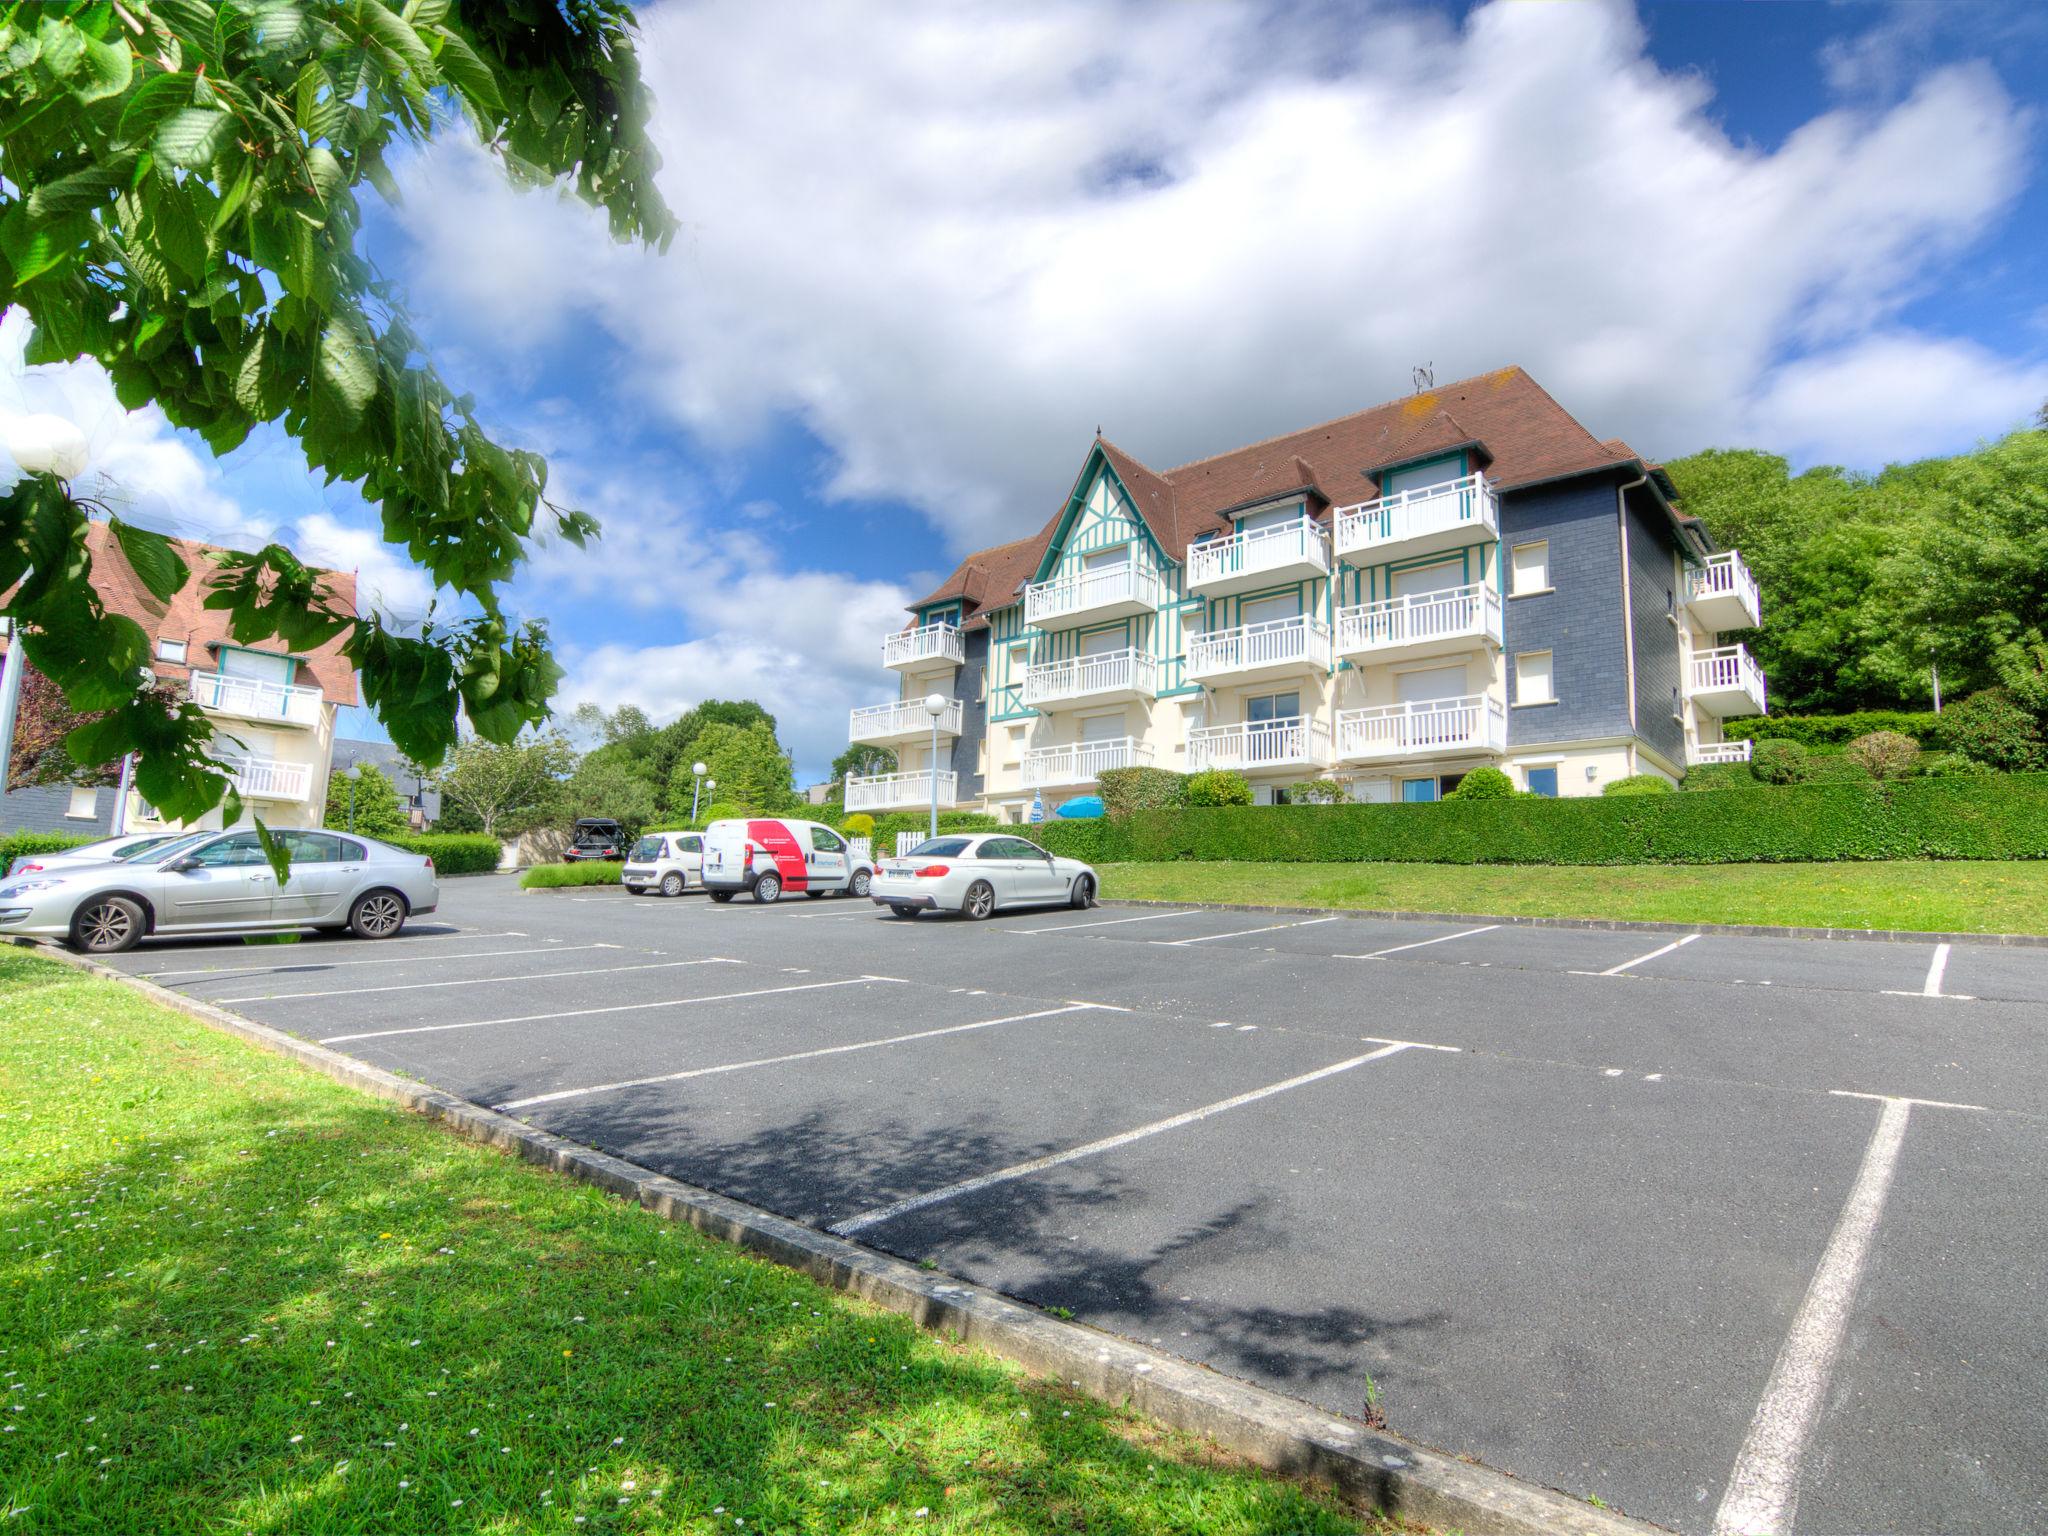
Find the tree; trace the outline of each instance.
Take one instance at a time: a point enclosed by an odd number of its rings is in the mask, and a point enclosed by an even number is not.
[[[402,801],[389,779],[375,763],[358,763],[359,776],[352,782],[346,769],[330,773],[323,825],[331,829],[351,830],[372,837],[386,837],[410,830],[410,824]]]
[[[677,763],[692,763],[703,755],[696,745],[697,737],[710,725],[723,724],[742,727],[760,725],[774,735],[777,721],[760,705],[752,700],[735,701],[707,700],[661,729],[650,756],[650,765],[658,782],[673,785]]]
[[[209,577],[208,606],[228,610],[237,643],[275,638],[300,651],[337,636],[394,743],[419,762],[436,765],[456,742],[458,712],[488,741],[509,742],[544,718],[559,674],[541,625],[508,618],[498,598],[533,535],[547,528],[580,545],[597,531],[589,515],[547,502],[545,461],[495,442],[428,360],[395,290],[358,249],[360,183],[397,197],[386,156],[464,118],[518,180],[569,185],[609,214],[613,236],[665,245],[676,227],[653,182],[659,162],[644,133],[649,109],[623,0],[413,0],[399,9],[380,0],[52,0],[0,5],[1,306],[21,305],[33,321],[29,363],[96,358],[129,409],[152,403],[224,454],[266,422],[300,441],[313,471],[353,484],[381,514],[386,536],[460,599],[463,615],[412,634],[338,608],[320,580],[280,545],[226,558]],[[154,805],[188,820],[225,799],[231,821],[241,806],[208,751],[212,728],[195,705],[173,708],[140,690],[148,637],[96,601],[83,536],[89,508],[52,474],[34,473],[0,497],[0,586],[31,660],[91,722],[66,742],[75,760],[101,762],[138,750],[137,785]],[[167,539],[113,519],[122,556],[161,601],[191,578]]]
[[[854,744],[838,755],[830,765],[829,777],[835,786],[841,785],[848,775],[866,776],[896,772],[899,763],[896,754],[887,748],[865,744]]]
[[[457,823],[473,818],[478,831],[495,836],[515,836],[549,820],[555,812],[564,782],[577,766],[575,753],[561,731],[528,732],[507,745],[475,738],[456,746],[429,782],[440,794],[445,808],[454,811]]]
[[[716,780],[718,801],[733,803],[755,813],[783,810],[795,799],[791,765],[770,728],[757,724],[746,726],[718,723],[706,726],[693,740],[691,760],[679,761],[669,782],[669,809],[676,814],[687,813],[694,785],[693,762],[700,759],[707,764],[707,779]]]
[[[658,798],[651,782],[622,762],[593,754],[586,756],[569,779],[563,794],[563,820],[603,816],[619,821],[628,837],[636,836],[640,828],[655,820]]]
[[[22,676],[10,762],[7,766],[6,785],[19,786],[65,783],[78,785],[111,786],[120,782],[120,761],[81,764],[74,760],[64,745],[72,733],[96,719],[98,715],[82,715],[68,704],[59,688],[34,668],[26,666]],[[168,708],[178,695],[174,685],[161,683],[154,686],[157,696]]]

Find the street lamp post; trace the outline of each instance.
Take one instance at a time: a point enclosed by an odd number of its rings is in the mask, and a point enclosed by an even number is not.
[[[694,822],[698,819],[699,805],[703,777],[707,770],[707,765],[700,760],[693,764],[693,796],[691,820]]]
[[[348,832],[353,833],[354,827],[356,785],[361,776],[361,763],[357,761],[350,764],[347,770],[348,790],[346,828]]]
[[[924,697],[923,706],[931,721],[932,732],[930,766],[930,816],[929,837],[936,839],[938,828],[938,755],[939,721],[949,702],[943,695],[935,692]]]

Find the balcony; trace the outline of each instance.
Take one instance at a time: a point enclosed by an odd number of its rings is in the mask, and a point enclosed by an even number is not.
[[[1187,667],[1190,680],[1243,682],[1327,672],[1332,662],[1330,630],[1321,621],[1302,615],[1192,637],[1189,643]]]
[[[884,745],[930,739],[933,723],[920,698],[852,709],[850,717],[849,739],[851,743]],[[936,723],[941,736],[958,736],[962,728],[962,704],[958,699],[950,701]]]
[[[1081,624],[1153,612],[1165,599],[1165,588],[1157,573],[1132,561],[1127,563],[1032,585],[1026,589],[1025,610],[1026,624],[1041,628],[1068,628]]]
[[[1023,686],[1023,704],[1039,709],[1075,700],[1093,703],[1152,699],[1157,691],[1157,662],[1148,654],[1132,648],[1028,667]]]
[[[1305,518],[1286,523],[1255,529],[1193,546],[1188,553],[1188,591],[1212,597],[1328,576],[1330,567],[1328,535],[1321,526]]]
[[[1756,628],[1761,623],[1760,588],[1737,552],[1731,551],[1709,556],[1704,564],[1687,572],[1687,603],[1696,619],[1705,627],[1717,632]]]
[[[1725,764],[1746,764],[1752,760],[1753,743],[1748,740],[1707,744],[1689,743],[1686,750],[1686,762],[1688,766],[1699,766]]]
[[[1187,764],[1189,772],[1217,769],[1244,771],[1295,768],[1321,768],[1329,765],[1329,734],[1320,722],[1298,716],[1281,719],[1194,729],[1188,735]]]
[[[1032,788],[1093,783],[1100,773],[1107,770],[1152,765],[1152,749],[1134,737],[1028,750],[1021,766],[1024,787]]]
[[[869,812],[926,807],[932,803],[933,774],[930,769],[869,776],[849,775],[846,780],[845,806],[848,812],[862,811]],[[957,777],[953,770],[942,770],[937,773],[937,804],[943,808],[955,805],[957,797]]]
[[[936,623],[900,631],[886,637],[883,649],[883,666],[901,671],[960,665],[964,659],[964,645],[961,632],[955,625]]]
[[[1704,712],[1719,717],[1761,715],[1767,712],[1766,682],[1760,668],[1742,645],[1735,645],[1695,653],[1691,659],[1687,677],[1686,697]]]
[[[1466,652],[1482,644],[1501,647],[1503,630],[1501,596],[1480,582],[1458,588],[1404,597],[1340,610],[1337,615],[1336,651],[1341,656],[1378,662],[1424,658]]]
[[[1337,717],[1337,756],[1344,762],[1388,761],[1473,753],[1499,754],[1505,750],[1506,720],[1504,705],[1487,695],[1421,701],[1342,712]]]
[[[283,685],[270,680],[212,672],[194,672],[189,679],[189,695],[204,711],[273,724],[314,727],[320,723],[323,696],[318,688]]]
[[[227,756],[219,760],[229,769],[232,785],[244,798],[302,803],[308,798],[311,780],[310,765],[249,756]]]
[[[1452,550],[1482,540],[1499,536],[1498,499],[1482,474],[1476,474],[1337,509],[1333,517],[1335,553],[1356,566]]]

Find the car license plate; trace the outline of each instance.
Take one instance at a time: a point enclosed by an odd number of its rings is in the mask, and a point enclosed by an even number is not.
[[[912,871],[908,865],[891,865],[886,867],[886,874],[891,877],[902,878],[911,877]]]

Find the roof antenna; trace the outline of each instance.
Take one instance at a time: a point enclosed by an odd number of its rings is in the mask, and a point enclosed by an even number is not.
[[[1435,387],[1434,382],[1433,362],[1415,367],[1411,371],[1414,393],[1419,394]]]

